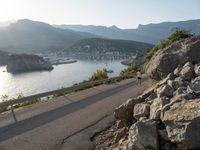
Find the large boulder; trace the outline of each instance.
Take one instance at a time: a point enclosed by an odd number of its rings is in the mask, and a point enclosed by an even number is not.
[[[132,125],[129,130],[129,134],[127,148],[129,150],[157,150],[158,148],[158,139],[157,126],[156,122],[148,119],[141,119],[141,120]]]
[[[115,109],[114,113],[114,117],[118,120],[121,120],[122,124],[123,127],[127,127],[131,125],[133,122],[133,109],[135,105],[136,104],[144,101],[146,99],[140,98],[142,97],[138,97],[136,98],[127,100],[127,101]]]
[[[133,118],[132,113],[133,115],[132,111],[135,103],[135,99],[129,99],[129,100],[118,107],[116,109],[115,107],[114,116],[118,121],[119,119],[121,123],[121,127],[131,126],[130,125],[132,124]]]
[[[169,139],[174,143],[180,144],[184,145],[187,149],[200,149],[200,99],[196,99],[198,100],[184,100],[177,102],[170,106],[169,110],[168,110],[164,112],[164,116],[162,119],[163,123],[165,124]]]
[[[150,61],[147,66],[146,72],[152,79],[159,80],[166,77],[169,73],[174,71],[174,69],[181,65],[185,64],[188,61],[195,63],[199,61],[200,59],[200,36],[195,36],[197,37],[192,37],[176,42],[173,44],[163,49],[158,50],[151,60]]]

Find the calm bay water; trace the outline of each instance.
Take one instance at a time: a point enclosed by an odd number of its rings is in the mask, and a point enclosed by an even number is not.
[[[107,69],[111,69],[115,72],[111,74],[108,75],[111,77],[119,75],[120,71],[125,68],[127,67],[123,65],[118,61],[109,61],[105,62],[101,61],[78,61],[77,63],[69,64],[65,64],[56,66],[55,65],[53,70],[49,72],[50,71],[33,72],[17,74],[14,75],[3,71],[6,70],[6,67],[0,67],[0,96],[3,95],[9,95],[9,98],[15,97],[20,93],[21,93],[25,96],[31,95],[48,91],[58,89],[64,87],[72,86],[73,84],[86,80],[90,77],[92,73],[98,69],[107,68]]]

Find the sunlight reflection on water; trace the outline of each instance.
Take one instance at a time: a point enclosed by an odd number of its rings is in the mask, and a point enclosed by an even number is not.
[[[54,66],[54,70],[50,71],[33,72],[18,74],[14,75],[3,71],[5,71],[7,67],[0,67],[0,95],[9,95],[9,98],[16,97],[17,94],[21,93],[25,96],[39,93],[57,89],[70,86],[81,81],[86,80],[89,78],[92,73],[98,69],[105,68],[114,70],[114,73],[109,75],[111,76],[115,76],[119,75],[120,70],[124,69],[126,66],[123,65],[118,61],[98,62],[90,61],[78,61],[77,63]]]

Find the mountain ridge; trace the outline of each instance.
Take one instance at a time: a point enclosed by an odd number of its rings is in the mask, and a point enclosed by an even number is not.
[[[66,29],[67,28],[76,31],[83,31],[95,34],[96,35],[103,36],[108,38],[119,39],[129,40],[145,42],[146,43],[150,43],[154,44],[159,42],[160,40],[164,39],[170,35],[173,30],[178,27],[183,28],[187,30],[192,30],[192,32],[196,34],[200,34],[200,18],[195,20],[180,21],[174,22],[169,21],[158,23],[152,23],[144,25],[138,25],[138,27],[134,29],[121,29],[114,25],[109,27],[104,26],[86,25],[56,25],[56,27],[64,28]]]
[[[165,38],[177,27],[184,28],[187,30],[192,30],[192,33],[200,34],[200,19],[184,21],[174,22],[151,23],[146,25],[140,25],[135,29],[121,29],[114,25],[109,27],[104,26],[86,25],[55,25],[53,26],[47,23],[42,22],[38,21],[34,21],[27,19],[22,19],[12,23],[6,27],[0,28],[0,48],[1,50],[13,53],[38,53],[46,51],[54,51],[63,50],[71,46],[81,40],[91,38],[119,39],[120,40],[128,40],[154,44]]]
[[[97,37],[97,36],[90,33],[81,32],[77,32],[72,30],[66,29],[62,29],[56,28],[46,23],[25,19],[21,19],[23,20],[19,20],[15,23],[13,23],[6,27],[0,29],[0,49],[5,51],[14,52],[28,52],[33,53],[42,51],[50,49],[61,49],[69,46],[82,39],[87,38]]]

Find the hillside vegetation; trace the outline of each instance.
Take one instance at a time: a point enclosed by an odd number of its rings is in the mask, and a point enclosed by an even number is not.
[[[150,48],[154,46],[151,44],[141,42],[125,40],[108,39],[102,38],[91,38],[89,39],[84,39],[76,43],[72,46],[69,49],[73,51],[91,52],[98,51],[105,51],[103,50],[111,51],[115,51],[127,53],[134,52],[138,51],[143,52],[147,51]]]
[[[137,66],[134,64],[133,64],[129,66],[125,69],[120,72],[120,76],[130,76],[135,74],[138,70]]]
[[[103,68],[105,69],[98,70],[92,74],[92,75],[89,79],[89,81],[94,81],[98,80],[107,79],[108,78],[107,69]]]
[[[141,72],[143,72],[144,73],[146,69],[146,67],[148,63],[158,50],[162,49],[170,45],[175,42],[180,40],[183,39],[194,36],[191,32],[183,29],[177,28],[176,29],[167,39],[163,40],[161,40],[159,44],[156,45],[151,49],[150,50],[146,55],[145,58],[145,63],[143,65],[142,64],[140,68]]]
[[[147,54],[146,56],[146,60],[149,61],[158,50],[166,47],[170,45],[175,42],[180,40],[183,39],[193,36],[194,35],[189,32],[191,31],[187,31],[183,29],[178,28],[165,40],[161,40],[159,44],[155,45]]]

